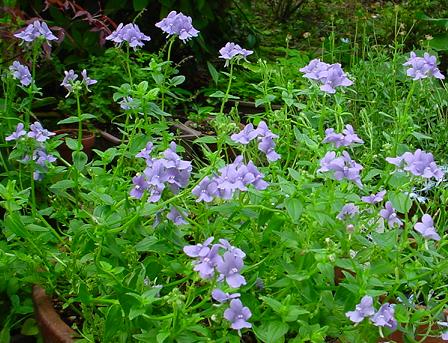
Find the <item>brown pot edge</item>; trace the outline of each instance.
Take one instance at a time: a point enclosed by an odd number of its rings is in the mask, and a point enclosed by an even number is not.
[[[32,290],[32,297],[36,319],[45,342],[48,343],[71,343],[75,342],[76,332],[67,325],[60,317],[54,308],[50,297],[46,294],[45,289],[37,285],[33,285]]]

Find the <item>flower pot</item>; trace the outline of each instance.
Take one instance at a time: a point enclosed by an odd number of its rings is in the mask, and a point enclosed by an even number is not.
[[[35,316],[45,343],[70,343],[75,342],[76,332],[67,325],[60,317],[54,308],[51,300],[45,292],[45,291],[41,286],[34,285],[32,291],[32,297],[34,306]]]
[[[95,143],[95,133],[87,130],[82,130],[82,140],[83,150],[87,155],[89,159],[92,157],[92,149]],[[72,150],[68,148],[65,142],[60,144],[57,149],[63,159],[72,164]],[[67,134],[67,136],[73,139],[77,140],[78,136],[78,129],[72,128],[65,128],[54,131],[58,135],[63,134]]]

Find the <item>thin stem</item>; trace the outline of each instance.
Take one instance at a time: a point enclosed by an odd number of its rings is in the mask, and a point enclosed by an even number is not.
[[[225,95],[224,96],[221,106],[219,114],[223,114],[224,108],[225,105],[228,100],[228,98],[231,87],[233,76],[233,63],[231,60],[230,65],[229,80]]]
[[[171,63],[171,52],[172,46],[174,42],[175,36],[173,36],[170,40],[168,47],[167,56],[167,62],[169,62],[165,68],[164,72],[162,92],[161,106],[161,110],[164,111],[165,95],[165,90],[163,89],[165,84],[166,76],[167,78],[167,73],[169,66]]]

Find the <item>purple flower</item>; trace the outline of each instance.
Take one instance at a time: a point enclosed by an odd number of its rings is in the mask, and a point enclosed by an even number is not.
[[[385,208],[380,211],[380,216],[386,220],[387,220],[388,224],[388,225],[391,229],[396,223],[399,227],[403,225],[402,221],[398,218],[396,213],[390,201],[386,201]]]
[[[234,162],[219,169],[219,174],[211,178],[209,177],[204,178],[197,186],[193,188],[192,193],[199,198],[195,201],[200,201],[211,202],[215,196],[226,200],[231,199],[236,191],[247,191],[247,186],[252,185],[258,190],[262,190],[269,186],[267,182],[263,180],[263,176],[251,161],[246,165],[242,162],[243,156],[237,156]]]
[[[320,168],[316,171],[321,172],[327,172],[331,170],[331,164],[336,158],[336,152],[334,151],[330,151],[325,154],[325,155],[320,161]]]
[[[281,156],[274,150],[275,146],[275,144],[272,137],[263,137],[260,141],[258,145],[258,149],[267,155],[266,156],[266,157],[269,162],[274,162],[278,160]]]
[[[255,131],[257,135],[259,143],[258,145],[258,149],[266,154],[266,156],[269,162],[273,162],[278,160],[281,156],[275,152],[275,143],[272,139],[278,138],[278,135],[274,134],[268,127],[264,121],[260,121]]]
[[[353,128],[352,125],[348,124],[345,127],[344,131],[343,129],[344,139],[344,146],[348,146],[354,143],[364,144],[363,143],[365,142],[363,140],[359,138],[357,134],[355,133]]]
[[[134,110],[138,108],[139,107],[138,102],[133,99],[132,97],[128,96],[126,96],[119,102],[120,106],[121,109],[126,110]]]
[[[130,193],[131,196],[138,199],[141,199],[143,195],[145,190],[148,189],[148,184],[144,175],[138,175],[134,177],[133,177],[132,181],[134,186]]]
[[[136,24],[130,23],[124,26],[121,22],[118,27],[110,35],[106,37],[106,40],[110,40],[117,44],[115,45],[120,45],[124,42],[128,43],[130,47],[134,48],[134,51],[138,47],[144,46],[144,41],[150,41],[151,38],[142,33],[139,28]]]
[[[68,71],[64,71],[65,76],[61,84],[61,86],[63,86],[68,90],[68,94],[65,96],[68,97],[69,95],[73,90],[73,83],[78,79],[78,75],[72,69],[67,72]],[[97,83],[97,80],[92,79],[87,76],[87,71],[84,69],[81,73],[83,79],[81,83],[84,84],[88,91],[89,91],[88,85],[89,86]]]
[[[340,133],[336,133],[334,129],[333,128],[329,128],[325,130],[325,137],[323,141],[323,143],[331,143],[337,148],[338,148],[344,145],[344,135]]]
[[[242,259],[244,259],[246,255],[242,250],[233,246],[225,239],[219,239],[219,242],[222,248],[236,256]]]
[[[205,240],[202,244],[200,243],[195,245],[185,246],[183,249],[184,253],[190,257],[205,257],[210,251],[209,245],[210,245],[214,238],[215,237],[209,237],[209,238]]]
[[[182,12],[171,11],[166,18],[155,24],[155,26],[159,28],[170,36],[173,35],[177,35],[184,43],[193,37],[195,37],[198,35],[199,31],[195,29],[192,25],[192,18],[181,13]]]
[[[182,213],[178,211],[175,207],[171,207],[170,211],[167,216],[167,218],[173,222],[176,226],[188,224],[188,222],[183,218],[187,217],[187,214],[186,213],[182,211]]]
[[[234,58],[234,57],[247,59],[246,58],[253,53],[253,51],[244,49],[240,46],[237,44],[230,42],[228,42],[224,47],[219,50],[220,56],[218,57],[226,60],[225,65],[226,66],[230,63],[228,62]]]
[[[153,144],[152,142],[148,142],[145,147],[144,149],[143,149],[137,154],[136,155],[137,158],[143,158],[146,160],[151,160],[150,152],[151,153],[153,149]]]
[[[98,82],[97,81],[97,80],[92,79],[87,76],[87,72],[86,69],[83,69],[83,71],[81,73],[83,79],[83,83],[84,83],[87,89],[88,89],[88,86],[92,85]]]
[[[212,298],[220,303],[223,303],[233,299],[239,298],[240,297],[240,293],[236,293],[230,294],[225,292],[220,289],[217,288],[212,291]]]
[[[427,153],[418,148],[414,153],[406,152],[402,155],[394,158],[390,157],[386,157],[386,161],[402,169],[411,173],[416,176],[421,176],[428,179],[433,177],[439,180],[443,178],[444,173],[436,164],[433,157],[432,153]]]
[[[363,167],[359,164],[352,160],[347,151],[343,151],[341,157],[336,157],[336,153],[332,151],[329,151],[320,162],[321,168],[318,169],[318,172],[322,172],[333,171],[333,175],[336,180],[341,180],[345,178],[353,182],[361,188],[363,187],[359,174]]]
[[[347,311],[346,315],[352,322],[357,323],[361,322],[364,318],[374,315],[375,311],[374,307],[373,306],[373,298],[370,296],[365,295],[361,300],[359,304],[357,304],[354,311]]]
[[[264,180],[263,179],[264,175],[258,171],[257,167],[256,167],[251,160],[247,165],[247,172],[253,175],[254,179],[251,183],[254,187],[255,189],[259,190],[263,190],[267,188],[269,184]]]
[[[335,87],[346,86],[350,86],[354,83],[347,78],[346,74],[343,71],[340,64],[336,63],[331,65],[329,69],[320,73],[320,77],[319,81],[324,84],[319,88],[323,91],[330,94],[334,94],[336,91]]]
[[[206,256],[200,256],[198,260],[194,262],[195,265],[194,270],[198,272],[202,279],[211,279],[214,275],[216,266],[222,261],[222,257],[218,253],[219,249],[219,245],[214,244],[210,249]]]
[[[243,328],[251,328],[252,326],[247,320],[253,315],[249,309],[249,308],[243,306],[242,302],[238,299],[234,299],[230,302],[230,306],[224,313],[224,318],[231,322],[231,328],[236,330],[240,330]]]
[[[414,229],[418,232],[426,239],[432,239],[438,241],[441,239],[441,238],[436,231],[435,227],[434,226],[433,220],[431,216],[427,214],[424,214],[422,218],[422,222],[419,222],[415,224]]]
[[[347,218],[345,217],[352,217],[356,214],[359,213],[359,208],[353,203],[349,203],[345,205],[344,205],[340,212],[337,216],[336,218],[340,220],[343,220]]]
[[[14,34],[14,36],[21,39],[26,42],[33,42],[36,38],[41,37],[48,41],[57,40],[57,37],[53,35],[53,34],[49,29],[46,23],[37,20],[28,25],[25,29],[18,33]]]
[[[10,135],[6,137],[5,136],[5,141],[10,141],[19,139],[21,137],[26,135],[26,131],[24,129],[24,125],[23,123],[19,123],[16,128],[15,132],[14,132]]]
[[[193,189],[191,193],[197,197],[196,202],[204,201],[207,202],[211,202],[217,194],[218,189],[217,188],[217,182],[213,179],[212,179],[207,176],[195,187]]]
[[[38,142],[44,142],[56,133],[52,132],[51,132],[43,128],[41,124],[39,122],[35,122],[35,123],[30,125],[30,130],[27,135],[29,136],[27,137],[33,138]]]
[[[323,71],[327,71],[330,66],[330,65],[324,62],[321,62],[320,59],[312,59],[308,65],[300,69],[300,73],[301,72],[305,74],[303,77],[313,80],[318,80],[322,77],[320,76]]]
[[[441,336],[442,340],[444,340],[448,341],[448,330],[447,330],[443,332]],[[437,324],[443,327],[448,328],[448,322],[437,322]]]
[[[373,204],[379,203],[379,202],[383,201],[384,197],[386,193],[386,190],[382,190],[384,191],[381,191],[376,194],[372,194],[368,196],[365,196],[361,197],[361,200],[366,203]]]
[[[392,330],[396,329],[398,324],[395,318],[394,317],[394,305],[392,305],[388,303],[382,305],[378,311],[370,318],[372,322],[375,326],[379,326],[386,327]]]
[[[164,151],[164,158],[152,159],[150,155],[153,146],[151,142],[148,142],[145,148],[135,156],[138,157],[145,158],[147,166],[143,172],[144,174],[144,179],[135,179],[139,182],[138,186],[144,189],[149,189],[150,193],[148,200],[150,202],[157,202],[161,197],[162,193],[166,186],[166,182],[170,187],[171,191],[176,194],[179,192],[180,188],[187,187],[192,169],[191,162],[182,160],[175,152],[176,146],[174,142],[171,143],[169,148]],[[147,187],[143,187],[142,182],[146,182]]]
[[[74,71],[73,69],[72,69],[68,71],[64,71],[65,76],[61,84],[61,86],[63,86],[70,92],[66,95],[68,96],[69,93],[73,91],[72,83],[78,78],[78,76]]]
[[[324,62],[322,62],[318,59],[314,59],[305,67],[299,70],[304,73],[304,77],[313,80],[317,81],[322,84],[319,88],[324,92],[332,94],[336,92],[336,87],[345,86],[349,86],[353,84],[353,82],[347,78],[339,63],[332,64],[330,65]]]
[[[219,280],[225,280],[230,287],[234,288],[238,288],[241,286],[247,284],[245,279],[241,274],[240,276],[240,271],[244,265],[243,259],[239,256],[231,251],[224,252],[223,258],[218,261],[217,265],[217,269],[220,274]]]
[[[245,145],[247,144],[258,136],[258,132],[254,129],[253,124],[250,123],[245,126],[244,129],[237,133],[231,135],[231,140],[237,143],[243,144]]]
[[[14,61],[12,65],[9,68],[12,73],[14,78],[20,81],[20,82],[23,86],[27,86],[31,84],[32,80],[32,77],[28,68],[28,67],[21,64],[17,61]]]
[[[360,139],[354,131],[353,127],[350,125],[348,123],[342,133],[336,133],[334,129],[330,128],[325,131],[325,137],[323,141],[325,143],[331,143],[337,148],[344,146],[349,146],[354,143],[364,144],[364,141]]]
[[[437,67],[436,57],[429,54],[425,52],[423,57],[417,57],[415,53],[411,51],[410,57],[407,62],[402,65],[411,67],[407,71],[407,75],[413,78],[413,80],[417,80],[433,76],[434,77],[440,79],[444,79],[444,76]]]
[[[42,167],[46,167],[46,163],[51,163],[56,161],[56,159],[53,155],[47,154],[45,150],[43,149],[37,148],[33,153],[33,160],[36,161],[36,164]]]

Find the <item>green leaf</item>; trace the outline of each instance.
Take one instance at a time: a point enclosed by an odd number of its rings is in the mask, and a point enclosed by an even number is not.
[[[217,137],[213,136],[202,136],[204,137],[200,137],[194,140],[194,143],[201,143],[212,144],[217,142]]]
[[[158,242],[158,239],[156,237],[152,236],[147,236],[149,237],[146,237],[135,245],[135,249],[140,252],[147,251],[154,245]]]
[[[208,61],[207,62],[208,69],[213,81],[214,81],[215,85],[217,85],[219,80],[219,74],[217,70],[216,69],[213,64]]]
[[[280,343],[284,342],[284,336],[288,331],[289,327],[288,324],[278,321],[269,321],[257,328],[254,327],[253,329],[257,337],[264,342],[269,343]]]
[[[264,296],[259,297],[277,313],[280,313],[283,307],[283,304],[280,302],[272,298]]]
[[[170,81],[171,85],[175,87],[183,83],[184,83],[185,79],[185,76],[181,75],[180,75],[173,77]]]
[[[88,158],[86,154],[84,152],[80,151],[73,151],[72,154],[73,164],[78,171],[82,171],[84,168],[87,162]]]
[[[76,116],[73,116],[69,117],[65,119],[61,120],[58,122],[57,123],[58,125],[65,124],[78,123],[80,120],[81,119]]]
[[[405,193],[397,192],[390,192],[388,196],[390,201],[391,201],[392,205],[395,209],[397,211],[404,214],[408,212],[412,205],[412,201],[409,196],[404,194]]]
[[[66,137],[65,140],[65,142],[68,148],[73,151],[78,150],[78,140],[68,137]]]
[[[22,335],[29,336],[37,335],[39,331],[36,320],[33,318],[29,318],[27,319],[26,319],[21,328],[21,331],[20,331]]]
[[[294,198],[286,198],[284,202],[287,211],[290,217],[292,218],[293,222],[298,222],[303,212],[303,205],[300,199]]]
[[[104,333],[103,340],[104,342],[111,341],[112,341],[112,338],[122,325],[122,313],[121,306],[117,304],[111,306],[107,312],[105,323],[105,327],[103,331]]]
[[[73,180],[62,180],[55,183],[51,186],[50,185],[50,190],[51,190],[56,193],[56,192],[60,192],[69,188],[75,187],[74,186],[75,184]]]

